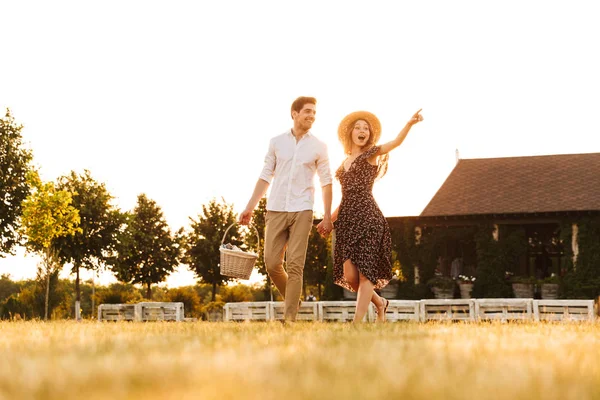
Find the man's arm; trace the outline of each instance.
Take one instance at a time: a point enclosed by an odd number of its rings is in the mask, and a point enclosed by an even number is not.
[[[271,181],[273,178],[276,165],[276,156],[274,142],[272,139],[269,144],[269,148],[265,157],[263,169],[255,186],[254,191],[244,211],[240,214],[239,223],[245,225],[249,224],[251,220],[253,212],[261,198],[266,194]]]
[[[265,195],[267,191],[269,186],[268,182],[262,179],[258,179],[253,193],[251,198],[248,203],[244,211],[240,214],[239,221],[240,224],[245,225],[249,224],[251,220],[253,212],[261,198]]]
[[[324,208],[324,218],[331,219],[332,194],[332,185],[330,184],[323,187],[322,188],[322,193]]]
[[[321,185],[324,208],[324,214],[323,221],[317,226],[318,232],[322,235],[328,235],[333,229],[333,225],[331,221],[332,190],[332,180],[328,155],[327,146],[323,143],[320,156],[317,162],[317,172]]]
[[[318,224],[317,229],[320,234],[325,236],[329,234],[333,229],[333,225],[331,216],[332,194],[332,185],[330,184],[322,187],[322,193],[324,208],[324,216],[322,221]]]

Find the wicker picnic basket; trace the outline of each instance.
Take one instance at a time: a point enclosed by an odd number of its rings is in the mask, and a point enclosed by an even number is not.
[[[226,236],[229,230],[235,223],[227,228],[224,234],[219,248],[220,252],[220,271],[221,275],[233,277],[240,279],[249,279],[256,260],[259,255],[255,253],[228,249],[222,247]],[[258,231],[254,225],[249,224],[255,231],[257,238],[257,243],[260,243],[260,238]]]

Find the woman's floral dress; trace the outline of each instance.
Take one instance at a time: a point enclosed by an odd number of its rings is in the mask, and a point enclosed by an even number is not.
[[[336,178],[340,181],[342,189],[342,199],[339,207],[337,219],[334,224],[335,230],[334,259],[334,283],[349,290],[353,290],[343,276],[343,262],[350,259],[360,272],[373,283],[376,290],[386,286],[392,277],[391,258],[391,237],[389,227],[372,194],[373,185],[383,166],[381,161],[378,165],[371,165],[367,160],[378,152],[379,146],[374,146],[364,152],[353,161],[347,172],[344,167],[344,162],[336,172]]]

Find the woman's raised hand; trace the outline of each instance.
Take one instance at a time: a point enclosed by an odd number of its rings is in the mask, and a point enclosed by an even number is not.
[[[416,124],[419,122],[423,121],[423,116],[419,113],[423,110],[421,109],[419,109],[412,117],[409,122],[409,123],[411,126]]]

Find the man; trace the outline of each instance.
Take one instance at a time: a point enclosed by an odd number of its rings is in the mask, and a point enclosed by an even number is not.
[[[298,97],[291,106],[291,116],[293,120],[293,128],[282,134],[271,139],[264,166],[253,193],[245,209],[240,215],[239,222],[244,225],[250,222],[253,211],[272,183],[272,187],[267,202],[264,257],[268,274],[285,300],[284,313],[285,321],[295,321],[299,306],[303,280],[303,272],[309,236],[313,221],[314,188],[313,184],[315,173],[318,174],[322,189],[324,208],[324,215],[320,230],[320,234],[329,234],[333,228],[331,220],[332,182],[326,145],[309,132],[316,116],[316,99],[311,97]],[[284,253],[286,253],[286,271],[283,267]]]

